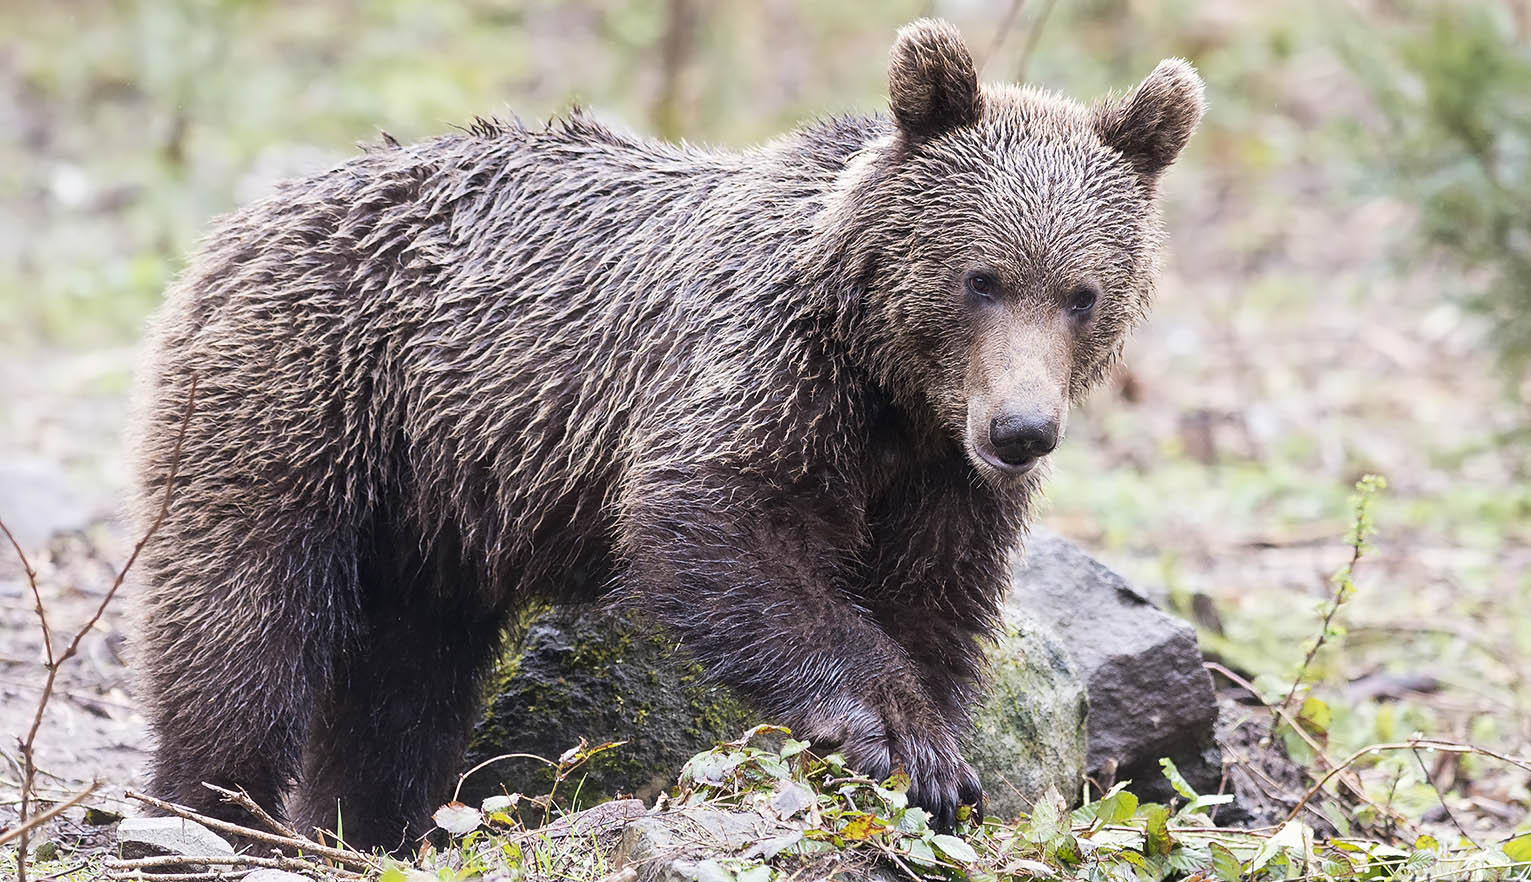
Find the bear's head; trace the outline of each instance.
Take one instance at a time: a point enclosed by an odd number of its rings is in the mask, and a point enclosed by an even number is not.
[[[1202,83],[1188,62],[1166,59],[1129,94],[1088,107],[1033,88],[979,84],[972,59],[955,28],[943,22],[922,19],[902,29],[892,50],[889,77],[893,131],[861,151],[843,172],[829,213],[838,256],[838,310],[874,371],[902,402],[932,417],[939,432],[961,443],[979,474],[999,482],[1024,474],[1053,449],[1064,429],[1068,408],[1099,380],[1119,355],[1127,332],[1146,315],[1157,269],[1161,230],[1155,195],[1157,181],[1186,143],[1204,111]]]

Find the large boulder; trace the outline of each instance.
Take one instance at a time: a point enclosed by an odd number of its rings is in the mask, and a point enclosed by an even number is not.
[[[626,793],[648,800],[670,784],[682,764],[694,754],[737,736],[760,719],[729,691],[708,683],[700,666],[673,648],[673,641],[634,620],[604,611],[550,611],[535,620],[498,675],[490,707],[472,735],[467,767],[507,754],[530,754],[554,760],[583,738],[589,746],[621,740],[622,746],[597,754],[560,784],[558,792],[582,805]],[[990,652],[994,674],[985,700],[974,712],[974,734],[967,753],[985,784],[992,811],[1010,816],[1026,810],[1051,786],[1066,794],[1077,793],[1084,767],[1086,705],[1084,683],[1071,668],[1065,648],[1039,623],[1019,609],[1007,617],[1006,628]],[[510,757],[472,774],[462,790],[469,801],[500,792],[542,795],[553,788],[554,767],[531,760]]]
[[[1087,684],[1090,705],[1088,770],[1096,782],[1131,780],[1138,796],[1165,802],[1175,795],[1159,766],[1160,757],[1170,757],[1192,786],[1202,792],[1217,792],[1222,776],[1222,759],[1213,739],[1218,707],[1213,681],[1205,667],[1192,626],[1155,608],[1147,596],[1066,539],[1038,530],[1029,539],[1025,556],[1017,562],[1009,607],[1033,613],[1067,648],[1070,660]]]
[[[988,792],[990,811],[1005,817],[1027,810],[1051,787],[1074,799],[1087,770],[1098,780],[1130,778],[1150,798],[1169,798],[1157,759],[1171,755],[1197,787],[1215,791],[1219,763],[1211,739],[1217,706],[1190,627],[1160,612],[1119,577],[1064,540],[1041,531],[1032,537],[1005,610],[1005,629],[989,651],[993,677],[978,709],[967,753]],[[761,722],[733,693],[709,683],[699,665],[674,649],[673,640],[636,621],[602,611],[567,608],[538,616],[510,652],[496,679],[491,703],[470,744],[469,767],[503,754],[532,754],[554,760],[582,739],[591,745],[623,740],[623,746],[598,754],[558,786],[560,800],[578,793],[581,806],[624,793],[648,800],[670,784],[684,760]],[[554,768],[534,761],[508,758],[473,774],[463,790],[466,799],[502,792],[541,795],[552,789]]]

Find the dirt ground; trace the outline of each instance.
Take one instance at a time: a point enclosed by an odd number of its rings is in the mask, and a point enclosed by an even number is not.
[[[120,380],[134,359],[131,349],[85,354],[63,354],[21,363],[0,357],[0,387],[6,388],[4,409],[0,411],[0,514],[24,548],[34,569],[56,650],[60,653],[100,604],[131,547],[117,518],[124,474],[120,435],[126,407]],[[148,734],[135,701],[125,655],[128,597],[119,595],[82,643],[79,654],[62,668],[36,743],[42,797],[61,799],[98,778],[103,784],[91,803],[105,808],[120,807],[123,788],[143,785]],[[30,591],[21,566],[8,546],[0,554],[0,730],[6,737],[0,744],[0,826],[15,815],[20,758],[15,739],[31,725],[44,682],[42,637]]]

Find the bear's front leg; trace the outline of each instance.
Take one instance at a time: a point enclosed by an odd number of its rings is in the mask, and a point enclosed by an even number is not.
[[[959,804],[977,804],[983,796],[976,774],[961,757],[959,740],[908,654],[844,591],[846,572],[854,566],[857,525],[847,523],[843,500],[819,493],[784,498],[780,488],[704,482],[691,468],[682,473],[656,473],[626,488],[619,549],[625,563],[623,596],[670,628],[715,678],[735,688],[760,709],[815,743],[837,745],[854,768],[878,780],[899,769],[911,777],[910,800],[931,812],[935,826],[951,829]]]
[[[883,490],[866,508],[870,537],[862,579],[856,590],[859,600],[884,630],[903,648],[919,670],[926,690],[941,708],[950,727],[960,737],[968,731],[969,711],[978,701],[986,664],[984,645],[999,626],[1001,605],[1010,581],[1010,554],[1018,544],[1024,512],[1019,500],[967,479],[965,463],[911,473]]]

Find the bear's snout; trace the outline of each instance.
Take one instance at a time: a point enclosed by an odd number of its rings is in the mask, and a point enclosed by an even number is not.
[[[989,428],[989,443],[996,456],[1010,471],[1023,472],[1032,468],[1039,459],[1053,451],[1059,440],[1059,422],[1055,417],[1036,411],[1017,411],[1004,413],[992,419]]]

